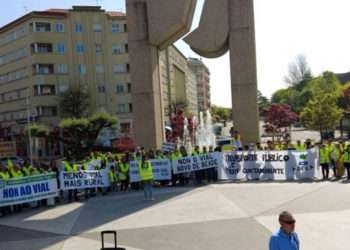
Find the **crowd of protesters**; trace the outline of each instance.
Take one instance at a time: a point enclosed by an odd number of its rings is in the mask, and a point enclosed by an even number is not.
[[[152,171],[147,173],[147,165],[151,159],[164,159],[175,160],[184,157],[224,151],[222,146],[212,147],[203,147],[195,146],[192,152],[188,152],[184,146],[179,147],[175,147],[172,152],[163,152],[159,150],[146,150],[140,146],[133,152],[126,152],[122,154],[117,154],[97,152],[93,152],[81,162],[65,160],[58,164],[54,160],[49,164],[45,164],[38,162],[33,162],[32,166],[27,160],[22,164],[9,161],[5,164],[0,162],[0,179],[5,182],[9,180],[19,178],[48,173],[56,173],[58,188],[60,184],[59,179],[59,171],[72,172],[77,172],[81,170],[95,170],[108,169],[108,174],[110,185],[108,188],[90,188],[86,189],[62,191],[53,204],[66,201],[70,202],[84,198],[86,200],[98,194],[105,195],[111,192],[126,192],[132,189],[135,190],[140,190],[141,183],[145,188],[145,199],[153,199],[151,187],[155,184],[157,186],[175,186],[198,185],[218,181],[217,168],[211,168],[183,174],[172,174],[171,180],[165,181],[153,182],[153,178]],[[235,133],[233,137],[233,142],[231,150],[266,150],[270,151],[283,150],[289,150],[304,151],[315,147],[319,147],[319,162],[322,169],[323,179],[329,179],[329,170],[332,169],[334,178],[342,178],[344,174],[344,167],[347,171],[347,178],[350,179],[350,144],[343,141],[334,142],[328,141],[325,143],[316,145],[309,139],[304,142],[298,141],[293,145],[290,140],[279,141],[275,142],[269,141],[265,144],[257,143],[253,145],[242,146],[239,134]],[[29,204],[16,205],[9,207],[1,208],[1,216],[21,211],[22,207],[39,207],[43,205],[51,205],[47,199]],[[140,175],[145,174],[145,179],[141,178],[141,182],[130,183],[129,179],[130,161],[137,161],[141,162],[140,169]],[[91,164],[91,162],[99,162],[99,164]],[[146,168],[142,168],[144,163]]]

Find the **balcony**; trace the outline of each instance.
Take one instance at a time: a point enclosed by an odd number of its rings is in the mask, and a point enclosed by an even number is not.
[[[31,50],[32,54],[41,53],[51,53],[53,52],[53,48],[52,44],[48,43],[33,43],[35,44],[31,44]]]
[[[34,87],[34,95],[37,96],[47,96],[54,95],[56,94],[56,90],[55,85],[37,85],[35,86]]]
[[[51,32],[51,25],[50,23],[40,22],[36,22],[35,24],[34,22],[34,26],[33,28],[34,32]]]
[[[47,75],[54,74],[54,65],[52,64],[34,64],[33,67],[33,75]]]

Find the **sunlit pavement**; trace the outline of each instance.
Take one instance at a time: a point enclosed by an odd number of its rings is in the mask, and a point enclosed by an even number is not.
[[[0,219],[0,250],[17,250],[48,249],[53,250],[100,249],[100,230],[118,230],[118,243],[130,250],[141,249],[153,250],[210,249],[227,249],[254,250],[267,249],[269,234],[278,228],[277,215],[281,210],[289,210],[294,213],[297,221],[296,228],[301,239],[302,249],[315,250],[349,250],[348,237],[350,230],[350,184],[340,181],[335,182],[285,183],[237,183],[215,184],[194,188],[159,188],[155,190],[156,201],[144,202],[141,192],[135,192],[96,197],[86,202],[78,202],[59,206],[49,209],[27,209],[21,213]],[[107,242],[113,242],[110,237]]]

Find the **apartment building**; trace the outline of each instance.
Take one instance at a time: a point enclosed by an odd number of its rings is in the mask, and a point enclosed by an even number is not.
[[[100,7],[78,6],[70,10],[52,9],[45,11],[34,11],[0,28],[0,119],[2,136],[18,133],[22,126],[16,126],[25,123],[28,110],[33,120],[55,128],[60,118],[57,103],[57,95],[65,90],[72,84],[80,84],[89,91],[91,98],[90,112],[105,111],[118,115],[122,124],[131,120],[132,107],[131,96],[131,88],[128,59],[127,27],[125,13],[104,11]]]
[[[210,109],[211,104],[210,99],[210,72],[207,66],[203,63],[201,59],[195,58],[189,58],[188,60],[188,64],[191,69],[195,72],[197,80],[197,85],[198,103],[198,107],[199,111],[205,112],[205,111]]]
[[[165,121],[169,121],[171,114],[176,106],[184,108],[187,113],[198,116],[197,82],[196,75],[189,66],[187,59],[175,46],[170,46],[170,47],[160,52],[160,57],[159,61],[160,69],[160,79],[162,87],[163,101]]]
[[[106,11],[97,6],[73,6],[72,9],[51,9],[44,11],[34,11],[0,28],[0,138],[7,140],[13,139],[16,134],[21,140],[29,116],[32,122],[43,123],[55,131],[61,118],[58,102],[58,95],[67,90],[71,84],[79,84],[88,90],[91,99],[89,113],[105,111],[118,116],[120,131],[132,133],[133,121],[132,86],[128,53],[128,38],[126,18],[125,13]],[[172,46],[165,50],[160,52],[160,74],[164,112],[164,121],[170,121],[171,104],[181,103],[185,104],[187,111],[193,114],[198,114],[197,85],[197,76],[188,65],[187,59],[176,47]],[[50,148],[55,146],[45,145]]]

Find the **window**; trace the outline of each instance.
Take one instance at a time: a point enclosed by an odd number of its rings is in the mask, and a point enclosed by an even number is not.
[[[82,43],[78,43],[76,46],[76,51],[79,55],[80,54],[84,53],[84,45]]]
[[[21,59],[27,55],[27,49],[25,48],[22,48],[11,51],[7,53],[0,56],[0,65],[12,62]]]
[[[126,113],[127,112],[126,108],[126,104],[118,104],[117,109],[117,113]]]
[[[66,74],[68,71],[68,69],[67,64],[59,64],[58,67],[58,73],[62,74]]]
[[[57,53],[60,54],[64,54],[65,52],[65,47],[64,43],[61,43],[57,44]]]
[[[121,45],[113,44],[112,47],[112,54],[121,54],[122,52],[122,46]]]
[[[125,43],[124,48],[125,53],[128,53],[128,44],[126,44]]]
[[[126,71],[126,69],[125,64],[118,64],[114,65],[113,73],[114,72],[115,73],[125,73]]]
[[[102,64],[97,64],[96,67],[96,73],[104,73],[104,68]]]
[[[101,93],[105,93],[105,86],[103,85],[99,85],[98,88],[98,92]]]
[[[124,123],[120,123],[120,129],[121,133],[129,133],[131,129],[131,124],[127,122],[122,122]]]
[[[129,111],[130,113],[133,112],[133,107],[132,103],[129,103]]]
[[[57,107],[49,106],[40,106],[42,107],[38,107],[37,106],[36,111],[39,116],[56,116],[57,114]]]
[[[5,74],[0,75],[0,84],[6,83],[9,82],[16,80],[19,80],[25,78],[27,76],[27,72],[26,68],[22,68],[11,72],[3,73]]]
[[[117,84],[116,89],[116,93],[121,94],[119,93],[124,93],[124,84]]]
[[[50,32],[51,30],[51,25],[50,23],[46,23],[38,22],[36,23],[35,24],[35,31],[38,32]]]
[[[80,75],[85,75],[86,73],[86,68],[84,64],[79,64],[78,66],[78,70]]]
[[[51,95],[55,95],[56,92],[55,87],[54,85],[37,85],[35,86],[34,87],[34,95],[37,96]]]
[[[95,44],[95,52],[97,53],[101,53],[102,51],[102,45],[100,44]]]
[[[64,32],[64,24],[60,23],[57,23],[56,26],[56,32],[62,32],[60,33]]]
[[[127,92],[130,93],[131,93],[131,83],[127,83]]]
[[[83,28],[82,24],[79,23],[75,25],[75,30],[78,34],[79,33],[83,32]]]
[[[115,23],[114,22],[111,26],[111,29],[112,33],[117,33],[121,32],[121,28],[119,24]]]
[[[127,32],[127,24],[124,24],[124,32]]]
[[[34,73],[37,74],[41,74],[45,75],[48,74],[52,74],[54,73],[54,69],[53,64],[35,64],[33,65]]]
[[[93,24],[93,31],[96,32],[101,32],[102,30],[101,25],[99,24]]]

